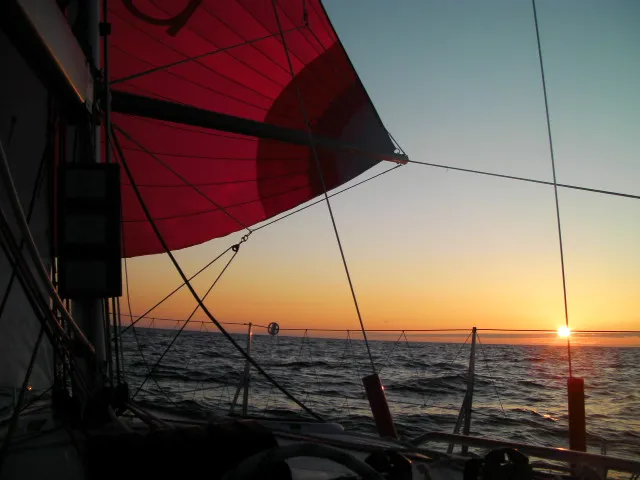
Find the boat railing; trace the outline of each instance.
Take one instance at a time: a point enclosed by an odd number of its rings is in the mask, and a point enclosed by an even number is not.
[[[640,461],[621,458],[560,448],[545,447],[505,440],[440,432],[427,432],[409,442],[417,447],[423,444],[431,442],[435,443],[456,444],[487,449],[508,448],[513,448],[533,457],[564,462],[576,465],[587,465],[599,469],[604,469],[622,472],[640,473]]]
[[[461,440],[471,437],[472,416],[487,420],[483,416],[495,417],[501,410],[506,422],[513,419],[508,418],[503,403],[503,396],[509,413],[521,417],[531,405],[518,405],[518,401],[508,401],[509,391],[500,375],[496,376],[487,357],[488,344],[491,340],[506,343],[521,335],[536,335],[546,342],[561,344],[567,340],[558,337],[557,330],[539,329],[376,329],[367,331],[379,371],[391,386],[385,392],[392,409],[417,409],[422,414],[439,415],[448,422],[455,420],[451,434],[430,433],[428,439],[449,440],[447,451],[452,454],[455,445],[461,446],[461,453],[466,454],[468,449],[478,445]],[[365,372],[347,351],[351,349],[359,349],[360,361],[365,357],[359,332],[355,330],[335,329],[293,328],[238,322],[227,322],[224,327],[234,330],[240,341],[245,337],[248,352],[260,362],[266,361],[266,367],[295,388],[292,378],[301,373],[313,378],[316,384],[327,386],[332,379],[320,378],[313,365],[319,359],[309,340],[313,338],[326,338],[343,341],[345,347],[344,368],[353,370],[353,381],[347,389],[325,388],[310,388],[301,392],[302,400],[314,408],[322,409],[332,402],[334,406],[342,401],[342,408],[348,412],[344,418],[348,419],[354,411],[358,416],[370,415],[361,382]],[[173,395],[190,395],[193,401],[202,393],[203,404],[211,405],[212,400],[227,402],[226,413],[247,417],[276,411],[272,388],[257,375],[252,376],[249,363],[236,364],[236,381],[227,379],[226,383],[199,385],[192,389],[172,390]],[[454,381],[455,391],[448,395],[446,404],[433,405],[424,393],[398,393],[394,387],[397,383],[388,369],[394,355],[405,354],[404,363],[414,364],[415,377],[402,379],[404,383],[437,380],[421,358],[415,342],[446,342],[450,358],[443,358],[450,372],[457,370]],[[180,329],[184,321],[155,317],[143,319],[138,325],[151,328]],[[283,353],[276,350],[281,341],[286,339],[288,361],[279,363],[273,359]],[[585,342],[593,339],[592,334],[628,332],[572,331],[577,340],[582,334]],[[191,320],[195,327],[203,331],[216,331],[205,321]],[[539,414],[550,421],[557,422],[563,411]],[[603,439],[592,436],[589,443],[600,442],[596,447],[603,447]],[[221,393],[214,399],[210,392],[215,390]],[[476,381],[479,377],[483,387],[479,390]],[[468,362],[463,361],[464,353],[468,352]],[[254,334],[261,337],[259,342],[255,343]],[[549,452],[565,452],[561,448]],[[459,403],[450,403],[457,397]],[[383,344],[374,340],[387,340]],[[334,416],[330,420],[343,420]],[[499,441],[501,445],[512,442]],[[423,387],[412,389],[417,392]]]

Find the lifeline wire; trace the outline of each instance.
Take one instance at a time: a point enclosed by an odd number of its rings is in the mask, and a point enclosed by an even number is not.
[[[556,175],[554,150],[553,146],[547,93],[541,46],[537,14],[535,0],[532,0],[534,19],[541,76],[545,108],[545,113],[551,162],[553,177],[553,181],[555,200],[557,224],[561,264],[563,291],[565,319],[566,328],[569,328],[568,304],[567,299],[566,279],[564,257],[562,234]],[[570,340],[570,336],[567,336],[567,344],[569,371],[569,377],[572,377],[572,370]]]
[[[242,348],[213,315],[206,306],[193,287],[171,251],[159,230],[149,210],[144,201],[126,161],[117,137],[114,133],[113,137],[116,148],[126,174],[130,181],[135,194],[156,236],[182,279],[192,295],[206,315],[225,337],[250,364],[288,398],[303,409],[307,413],[319,421],[323,421],[323,418],[314,412],[295,397],[269,374]]]
[[[505,418],[507,417],[498,391],[497,386],[492,374],[484,349],[482,342],[481,342],[479,334],[476,334],[476,337],[480,346],[481,351],[490,377],[496,394],[498,398],[503,414]]]
[[[376,367],[371,352],[355,291],[351,277],[335,219],[327,191],[326,184],[312,133],[309,124],[308,116],[304,104],[287,45],[278,12],[276,0],[272,0],[272,4],[289,67],[296,93],[308,136],[311,149],[322,186],[325,199],[341,256],[347,278],[357,314],[373,373],[376,374]]]
[[[200,307],[199,303],[194,309],[160,356],[151,368],[143,381],[131,398],[133,400],[143,387],[156,369],[160,364],[173,345],[174,345],[180,335],[189,323]],[[209,288],[203,296],[201,301],[204,301],[223,275],[235,258],[239,250],[234,248],[234,253],[228,261],[224,268],[223,268]]]
[[[127,303],[130,314],[131,314],[131,303],[130,299],[131,297],[129,287],[129,278],[126,254],[124,257],[124,266],[125,282],[127,297]],[[149,369],[148,364],[140,343],[135,327],[132,327],[132,331],[139,354],[145,367],[145,369]],[[175,405],[175,403],[171,397],[161,386],[150,370],[147,371],[151,372],[148,374],[152,379],[160,392],[169,400],[169,402]],[[124,240],[123,242],[123,254],[124,252]],[[121,331],[120,336],[121,338]]]
[[[131,319],[132,308],[131,305],[131,297],[129,285],[129,277],[126,252],[126,247],[124,239],[124,229],[121,232],[121,244],[123,256],[124,270],[125,283],[127,299],[127,305]],[[148,370],[148,364],[140,343],[135,327],[131,326],[135,342],[144,367]],[[175,406],[175,403],[171,397],[162,387],[153,375],[149,374],[160,392]],[[123,331],[121,330],[117,333],[117,337],[121,340]],[[111,136],[112,143],[115,143],[115,135]],[[121,206],[121,222],[122,220],[122,204]],[[121,360],[124,366],[124,356]],[[120,320],[120,315],[118,317]]]
[[[130,318],[131,323],[125,328],[121,331],[121,335],[131,328],[135,326],[138,322],[144,318],[183,287],[186,286],[184,282],[179,286],[177,287],[171,292],[144,313],[138,316],[134,322],[132,314]],[[229,247],[211,261],[190,277],[187,279],[190,281],[192,280],[201,273],[214,263],[229,251],[233,249],[235,245]]]

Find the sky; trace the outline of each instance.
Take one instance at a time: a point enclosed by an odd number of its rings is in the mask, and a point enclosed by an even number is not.
[[[562,283],[553,187],[408,164],[331,200],[366,329],[509,328],[555,329],[564,323]],[[531,1],[325,0],[326,9],[383,122],[412,160],[552,181],[552,172]],[[640,195],[640,28],[640,1],[537,0],[538,13],[558,182]],[[221,322],[279,323],[282,328],[360,328],[326,205],[322,203],[252,234],[205,302]],[[559,201],[565,257],[569,319],[573,330],[640,330],[640,204],[638,200],[559,189]],[[139,315],[181,283],[167,256],[151,256],[128,260],[132,311]],[[187,273],[193,273],[241,237],[241,232],[175,254]],[[181,292],[153,312],[153,317],[186,319],[196,305],[187,292]],[[199,292],[204,293],[225,264],[219,262],[193,282]],[[603,339],[602,344],[640,344],[637,336]],[[390,168],[383,162],[355,181]],[[198,311],[194,319],[206,318]]]

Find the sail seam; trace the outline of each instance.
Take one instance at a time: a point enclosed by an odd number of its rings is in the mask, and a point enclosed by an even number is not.
[[[265,107],[226,93],[222,92],[191,79],[177,73],[170,71],[165,71],[164,73],[193,86],[197,87],[209,92],[210,94],[214,94],[251,107],[265,112],[269,112],[269,107]],[[127,51],[116,45],[113,45],[112,47],[142,62],[149,64],[147,61]],[[260,94],[265,98],[265,99],[273,103],[276,99]],[[170,101],[175,101],[175,99],[171,97]]]
[[[231,82],[268,99],[273,101],[274,99],[228,76],[223,73],[204,64],[196,60],[195,61],[198,65],[212,73],[219,75]],[[170,50],[183,56],[187,56],[185,53],[175,48],[169,44],[161,40],[160,38],[152,36],[129,21],[124,18],[122,20],[144,35],[150,38]],[[217,46],[192,29],[188,29],[196,35],[216,48]],[[142,61],[150,64],[149,62],[134,55],[131,55]],[[172,73],[163,68],[161,68],[161,71],[166,71],[166,73]],[[119,47],[118,48],[126,53],[130,53]],[[273,79],[269,78],[270,81],[277,84]],[[158,68],[155,65],[151,68]]]
[[[269,196],[264,196],[260,198],[224,207],[228,209],[239,207],[253,203],[259,202],[266,199],[270,199],[309,188],[311,185],[308,183],[299,187]],[[154,220],[159,221],[169,220],[183,218],[211,213],[221,210],[224,212],[222,208],[215,208],[213,209],[209,209],[197,212],[193,212],[184,214],[177,214],[172,216],[158,217],[154,218]],[[143,219],[139,220],[123,220],[123,223],[139,223],[146,222],[146,220]],[[254,228],[248,229],[250,232],[255,230]],[[125,185],[133,187],[132,183]]]
[[[191,62],[196,62],[201,65],[197,60],[220,53],[227,52],[232,49],[250,45],[279,35],[278,33],[274,33],[254,39],[247,40],[241,43],[225,47],[219,47],[211,42],[217,49],[197,55],[188,57],[178,61],[154,67],[150,69],[142,71],[138,73],[119,78],[112,81],[111,85],[128,81],[161,71],[176,66]],[[258,73],[261,73],[246,63],[234,56],[235,59]],[[278,86],[283,87],[271,78],[263,75],[267,79],[272,81]],[[294,31],[304,27],[296,27],[290,31]]]
[[[129,140],[137,145],[145,151],[150,156],[181,180],[187,185],[191,187],[199,194],[218,209],[219,209],[239,225],[250,232],[253,231],[245,223],[239,220],[228,212],[225,208],[220,205],[199,189],[194,186],[181,175],[152,153],[142,144],[134,139],[117,125],[115,124],[112,126]],[[131,178],[131,182],[135,190],[135,184]],[[124,158],[121,154],[121,159],[124,163]]]

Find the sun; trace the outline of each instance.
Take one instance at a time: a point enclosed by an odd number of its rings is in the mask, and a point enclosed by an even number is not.
[[[562,326],[558,328],[558,336],[561,337],[568,337],[571,335],[571,331],[569,327],[567,326]]]

